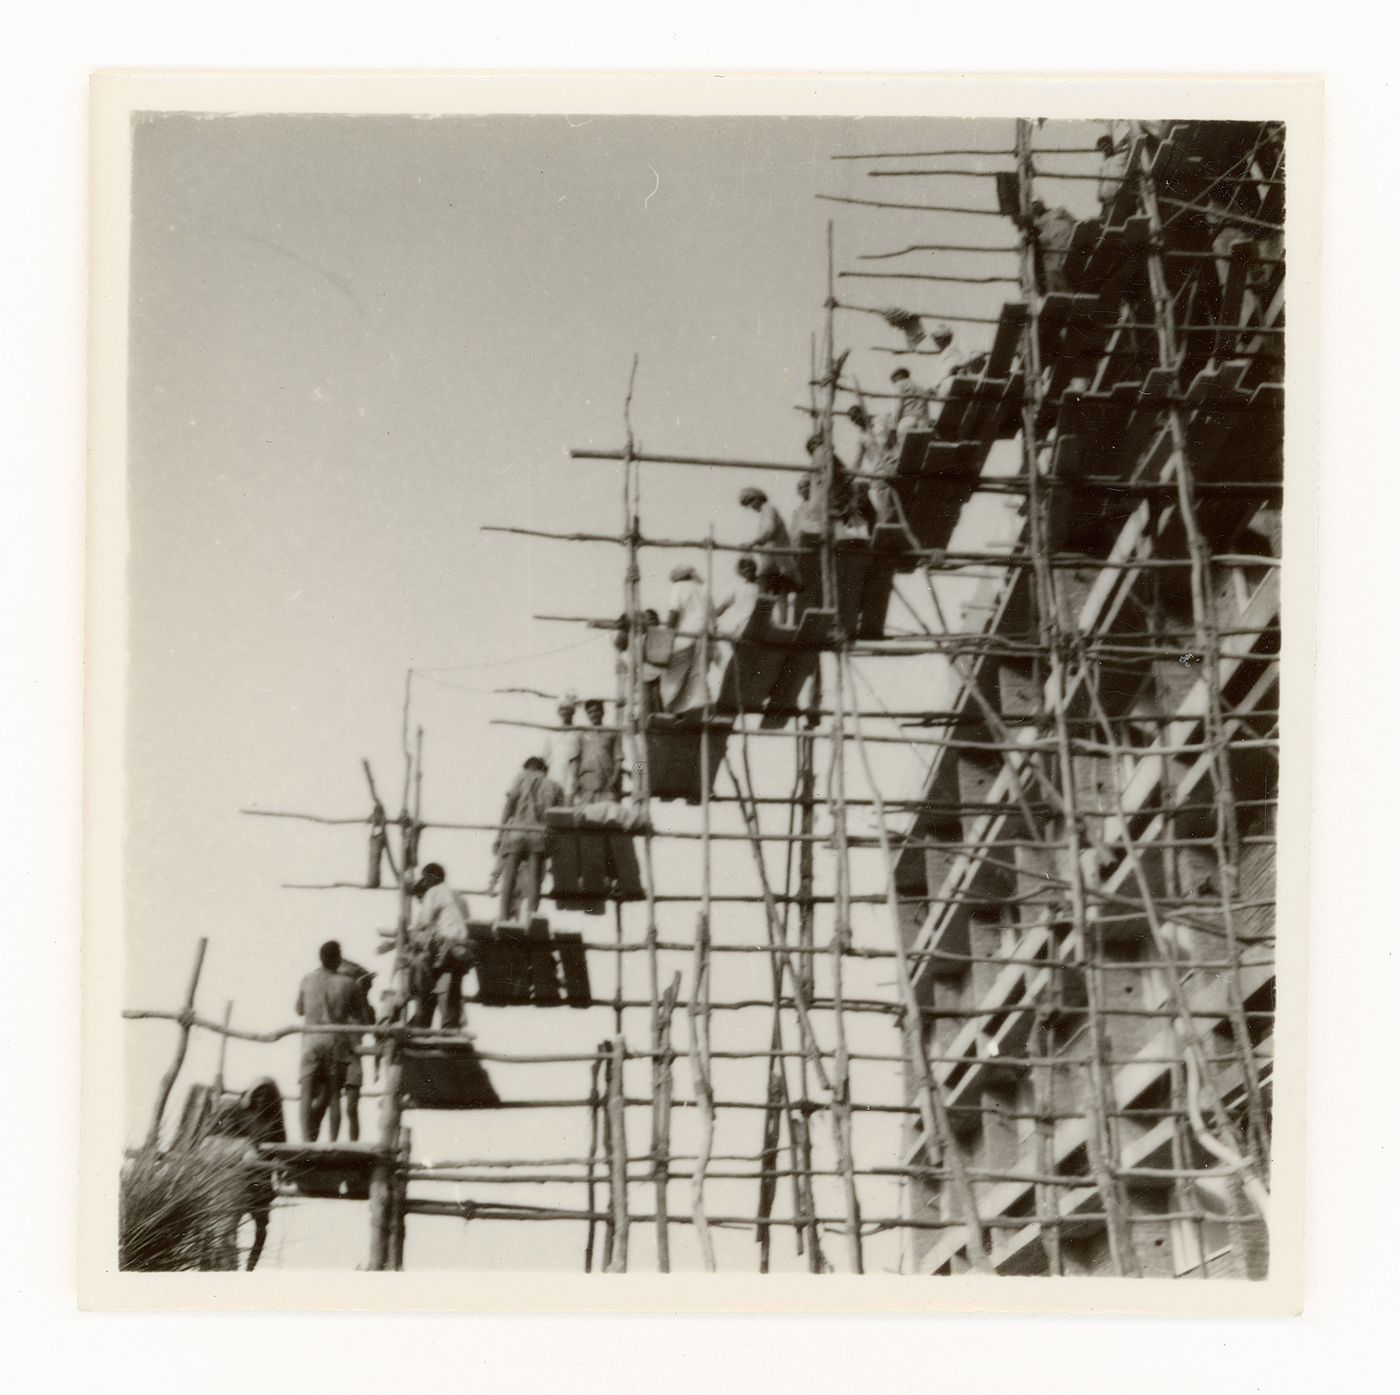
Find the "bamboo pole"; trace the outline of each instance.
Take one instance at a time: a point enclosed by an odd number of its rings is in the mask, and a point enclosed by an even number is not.
[[[823,1089],[831,1088],[821,1065],[822,1053],[808,1014],[805,999],[807,986],[792,957],[763,862],[756,814],[741,802],[741,808],[748,833],[765,912],[769,956],[777,976],[774,985],[775,1002],[782,997],[783,970],[792,986],[792,1000],[796,1005],[801,1038],[819,1083]],[[742,796],[742,789],[726,754],[725,768],[737,792]]]
[[[627,1054],[625,1039],[618,1035],[611,1041],[607,1078],[607,1104],[612,1234],[611,1253],[606,1268],[610,1273],[626,1273],[628,1264],[628,1249],[630,1225],[626,1165],[628,1159],[625,1122],[624,1065]]]
[[[827,802],[832,825],[835,878],[832,972],[833,1024],[832,1125],[845,1199],[848,1261],[856,1275],[865,1272],[860,1201],[855,1178],[849,1050],[844,1019],[844,949],[851,937],[850,873],[845,803],[844,694],[838,666],[834,685],[830,757],[827,781]],[[827,294],[825,306],[825,392],[821,400],[821,435],[824,445],[824,500],[822,542],[823,605],[834,617],[836,654],[833,661],[838,665],[849,641],[842,625],[837,585],[833,500],[838,482],[833,423],[836,386],[845,354],[838,361],[835,340],[835,265],[833,224],[827,223]]]
[[[405,1036],[400,1026],[384,1033],[381,1058],[382,1097],[380,1102],[378,1154],[371,1178],[369,1204],[370,1248],[367,1268],[378,1272],[392,1267],[392,1245],[397,1212],[403,1209],[397,1199],[401,1125],[404,1103],[400,1054]],[[404,1012],[409,1000],[406,988],[408,938],[412,911],[412,891],[417,871],[417,838],[413,830],[421,808],[409,809],[415,763],[409,742],[412,678],[412,668],[406,672],[401,719],[401,745],[404,761],[400,818],[402,867],[399,877],[399,914],[396,928],[392,980]]]
[[[197,942],[194,959],[183,1007],[176,1019],[179,1023],[176,1047],[172,1061],[159,1084],[145,1143],[146,1150],[153,1152],[158,1146],[164,1110],[184,1062],[194,1019],[194,1007],[198,984],[208,943],[207,937],[201,937]]]
[[[701,1140],[698,1165],[691,1178],[691,1213],[706,1270],[712,1272],[717,1268],[706,1216],[704,1190],[709,1157],[713,1146],[716,1104],[709,1072],[709,924],[707,912],[702,909],[698,915],[692,967],[692,992],[687,1007],[689,1027],[689,1056],[696,1105],[700,1113]]]
[[[884,833],[885,824],[878,785],[866,754],[860,723],[856,721],[853,727],[856,745],[868,784],[877,803],[877,819],[886,856],[885,880],[902,1010],[900,1016],[908,1062],[915,1083],[918,1112],[927,1143],[936,1145],[948,1162],[955,1195],[967,1228],[969,1262],[978,1272],[993,1273],[986,1236],[976,1200],[938,1082],[930,1066],[923,1028],[925,1017],[915,989],[905,953],[904,934],[897,901],[894,897],[896,861]],[[838,687],[844,689],[847,679],[844,669],[838,674]]]
[[[1033,569],[1037,564],[1029,555],[996,550],[914,549],[904,548],[897,555],[906,558],[921,558],[945,569],[954,569],[964,565]],[[1056,552],[1046,563],[1054,569],[1083,570],[1186,570],[1192,565],[1189,559],[1139,558],[1120,560],[1097,558],[1087,554]],[[628,546],[629,539],[613,534],[575,531],[567,532],[501,525],[483,524],[478,531],[568,542],[605,543],[620,546]],[[702,550],[707,544],[705,539],[643,538],[635,540],[638,548]],[[1219,554],[1216,559],[1219,564],[1258,568],[1271,568],[1279,565],[1276,560],[1251,554]],[[749,543],[716,543],[712,545],[717,551],[743,553],[751,551]],[[769,552],[797,555],[808,550],[794,545],[788,549],[769,547]],[[899,652],[869,641],[858,648],[876,645],[870,652]]]
[[[219,1035],[218,1059],[213,1089],[216,1098],[222,1097],[225,1087],[225,1073],[228,1044],[231,1036],[230,1027],[234,1003],[232,999],[226,1001],[223,1023],[223,1030]]]
[[[393,1206],[387,1267],[396,1272],[403,1271],[404,1265],[408,1192],[408,1184],[411,1166],[411,1130],[403,1129],[400,1134],[400,1144],[394,1181]]]
[[[592,1272],[595,1249],[596,1231],[596,1222],[593,1218],[597,1211],[595,1162],[598,1145],[600,1096],[598,1084],[603,1062],[602,1053],[597,1053],[590,1064],[590,1089],[588,1102],[589,1120],[589,1132],[588,1153],[586,1160],[586,1209],[589,1215],[584,1261],[584,1273]],[[501,1166],[513,1166],[502,1162]]]
[[[1211,752],[1217,806],[1216,833],[1222,922],[1231,957],[1239,961],[1233,905],[1238,874],[1238,820],[1233,801],[1233,775],[1225,736],[1209,544],[1200,528],[1194,473],[1190,463],[1188,434],[1179,409],[1173,407],[1168,415],[1175,460],[1179,512],[1190,554],[1192,606],[1198,644],[1206,660],[1207,713],[1204,724]],[[1268,1170],[1269,1142],[1259,1078],[1244,1017],[1238,966],[1227,981],[1232,1020],[1244,1071],[1248,1104],[1246,1129],[1261,1170]],[[1179,333],[1161,259],[1149,252],[1148,266],[1162,366],[1175,375],[1180,372],[1175,340]],[[1163,225],[1152,167],[1144,156],[1139,192],[1152,237],[1160,240]]]
[[[527,1206],[520,1203],[499,1203],[468,1201],[420,1200],[408,1203],[407,1214],[447,1217],[455,1220],[502,1221],[576,1222],[590,1219],[588,1211],[558,1207]],[[935,1232],[959,1227],[963,1222],[950,1220],[911,1220],[898,1216],[878,1216],[865,1222],[870,1233],[905,1228]],[[987,1225],[1018,1232],[1028,1226],[1048,1224],[1053,1218],[1034,1213],[988,1216]],[[1202,1213],[1165,1212],[1128,1218],[1130,1224],[1156,1226],[1168,1221],[1197,1219]],[[735,1214],[710,1217],[708,1224],[715,1228],[752,1229],[757,1219],[754,1215]],[[1106,1217],[1102,1212],[1075,1212],[1075,1223],[1102,1225]],[[842,1216],[817,1214],[811,1218],[817,1225],[836,1228],[845,1224]],[[1240,1226],[1258,1229],[1258,1218],[1240,1217]],[[654,1217],[640,1212],[631,1219],[640,1225],[654,1221]],[[800,1223],[792,1219],[774,1217],[771,1225],[792,1226]],[[693,1218],[675,1217],[675,1224],[693,1224]],[[608,1213],[598,1212],[596,1219],[606,1219]],[[1208,1219],[1222,1219],[1213,1215]]]
[[[673,1053],[671,1043],[672,1020],[680,989],[681,975],[676,973],[660,1001],[654,1034],[653,1117],[651,1158],[651,1174],[656,1196],[655,1205],[657,1236],[658,1267],[663,1274],[670,1271],[669,1225],[670,1217],[668,1185],[671,1178],[670,1133],[673,1090]]]
[[[1056,1056],[1054,1024],[1039,1011],[1033,1040],[1038,1042],[1038,1054],[1046,1058],[1047,1063],[1034,1072],[1033,1085],[1036,1112],[1037,1162],[1042,1179],[1036,1181],[1036,1210],[1057,1217],[1045,1230],[1042,1240],[1049,1276],[1063,1275],[1063,1264],[1056,1177],[1054,1170],[1054,1149],[1055,1071],[1051,1061]]]
[[[1022,355],[1028,395],[1022,411],[1023,468],[1031,487],[1027,505],[1034,570],[1034,586],[1042,632],[1042,646],[1048,659],[1065,829],[1069,843],[1069,891],[1072,922],[1095,961],[1103,957],[1102,927],[1088,916],[1077,810],[1078,801],[1070,739],[1063,718],[1069,686],[1060,653],[1061,627],[1057,595],[1049,566],[1044,503],[1037,487],[1040,471],[1037,427],[1041,381],[1039,330],[1040,291],[1035,262],[1037,248],[1034,232],[1030,123],[1018,118],[1016,131],[1023,296],[1029,309],[1022,337]],[[1111,1094],[1104,1067],[1106,1051],[1101,1014],[1102,986],[1097,969],[1085,970],[1090,1042],[1090,1090],[1086,1102],[1086,1147],[1091,1171],[1104,1205],[1112,1263],[1120,1275],[1140,1276],[1140,1268],[1132,1237],[1123,1220],[1125,1199],[1112,1170]]]

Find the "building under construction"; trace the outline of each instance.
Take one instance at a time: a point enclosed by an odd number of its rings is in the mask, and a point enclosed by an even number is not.
[[[296,1144],[245,1129],[277,1196],[367,1203],[370,1268],[412,1266],[411,1220],[553,1226],[560,1268],[693,1268],[1262,1278],[1268,1269],[1283,402],[1284,130],[1271,122],[1115,123],[1097,147],[1066,146],[1052,123],[1017,122],[994,169],[959,170],[972,151],[871,152],[870,174],[914,180],[955,173],[982,179],[989,238],[974,248],[941,241],[939,203],[854,201],[926,213],[930,239],[916,247],[854,249],[883,271],[826,269],[827,296],[812,359],[808,462],[759,462],[643,452],[632,439],[573,455],[619,466],[622,531],[543,535],[617,552],[622,615],[568,617],[616,637],[617,736],[626,784],[595,804],[551,811],[549,915],[473,923],[473,1038],[387,1013],[361,1048],[379,1067],[378,1110],[364,1145]],[[744,545],[648,533],[644,482],[653,468],[727,470],[804,489],[785,541]],[[498,826],[441,825],[421,817],[422,744],[405,710],[402,808],[391,813],[371,779],[369,887],[398,891],[395,984],[402,990],[413,945],[413,888],[433,837],[494,838]],[[703,555],[697,627],[645,607],[639,558],[651,548]],[[870,393],[845,375],[848,346],[880,319],[901,334],[890,361],[935,384]],[[939,314],[942,255],[981,257],[1005,300],[987,317]],[[756,552],[791,584],[762,585],[737,612],[715,615],[716,565]],[[410,1127],[417,1111],[461,1111],[461,1157],[416,1157]],[[194,1093],[170,1151],[199,1148],[232,1107],[220,1083]],[[543,1111],[548,1151],[490,1151],[492,1118]],[[535,1013],[543,1046],[525,1055],[490,1050],[493,1012]],[[947,364],[929,322],[985,321],[987,348]],[[945,667],[936,707],[873,676],[934,659]],[[916,309],[857,304],[843,295],[864,276],[916,285]],[[1098,215],[1074,218],[1046,191],[1075,178],[1096,181]],[[181,1055],[191,1029],[273,1041],[196,1015],[197,967],[185,1013],[130,1012],[181,1020]],[[843,433],[889,421],[879,449],[851,457]],[[533,1097],[520,1083],[542,1071],[571,1089]],[[147,1148],[157,1151],[174,1069],[161,1090]]]

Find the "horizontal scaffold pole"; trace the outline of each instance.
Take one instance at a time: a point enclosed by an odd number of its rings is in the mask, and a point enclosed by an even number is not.
[[[811,843],[819,846],[830,841],[830,833],[760,833],[711,831],[708,837],[725,841],[762,842],[785,844]],[[241,809],[241,815],[305,822],[326,826],[374,826],[373,816],[330,818],[293,811]],[[891,832],[890,838],[906,850],[981,851],[988,847],[988,841],[966,842],[951,839],[919,838],[914,835]],[[422,821],[415,826],[423,830],[494,833],[525,826],[520,824],[476,823]],[[1065,850],[1069,843],[1054,839],[1007,836],[998,836],[992,841],[998,847]],[[1154,849],[1173,848],[1214,848],[1212,837],[1202,836],[1195,838],[1154,838],[1151,845]],[[706,835],[702,832],[650,828],[648,832],[653,838],[683,841],[701,841]],[[1271,835],[1252,835],[1241,839],[1241,846],[1275,846],[1276,838]],[[850,838],[851,847],[878,848],[877,839],[857,835]],[[591,830],[601,836],[613,833],[633,837],[632,830],[596,828]],[[550,832],[547,825],[532,825],[537,831]]]
[[[810,474],[813,466],[778,462],[762,462],[730,458],[651,454],[627,455],[625,451],[570,449],[569,459],[620,463],[630,458],[635,463],[683,468],[724,469]],[[1039,488],[1077,493],[1147,496],[1162,494],[1176,495],[1177,485],[1170,481],[1124,480],[1109,476],[1086,476],[1075,478],[1048,478],[1039,484]],[[1226,481],[1197,484],[1198,492],[1232,495],[1282,493],[1281,481]],[[984,476],[975,480],[974,492],[1025,495],[1031,486],[1018,476]],[[968,483],[966,473],[941,468],[910,475],[909,480],[949,479]],[[891,477],[878,472],[847,469],[845,474],[852,478],[889,481]],[[897,393],[863,392],[863,397],[897,399]],[[946,394],[936,400],[951,400]]]
[[[607,1222],[611,1212],[563,1208],[534,1208],[502,1202],[410,1200],[403,1207],[408,1214],[444,1217],[464,1221]],[[751,1229],[757,1225],[806,1228],[815,1223],[831,1233],[844,1233],[850,1228],[847,1216],[806,1215],[799,1217],[722,1215],[706,1217],[706,1223],[714,1227]],[[1080,1226],[1105,1223],[1107,1216],[1103,1213],[1076,1210],[1070,1213],[995,1215],[981,1217],[984,1226],[1020,1231],[1031,1225]],[[911,1219],[904,1217],[864,1217],[861,1228],[864,1233],[891,1230],[957,1231],[965,1226],[962,1220]],[[1131,1225],[1157,1225],[1170,1220],[1203,1221],[1221,1218],[1200,1210],[1123,1216],[1124,1222]],[[1231,1223],[1264,1225],[1262,1216],[1230,1216]],[[671,1224],[694,1224],[695,1217],[678,1213],[667,1218]],[[633,1224],[655,1223],[656,1216],[642,1213],[629,1216]]]
[[[703,539],[630,538],[612,533],[566,532],[490,524],[481,526],[479,531],[557,541],[599,543],[646,548],[748,553],[754,550],[751,544],[729,544]],[[1033,567],[1034,559],[1027,553],[992,551],[905,548],[886,554],[891,557],[925,558],[940,568],[951,568],[966,564],[1018,568]],[[1144,557],[1129,559],[1104,559],[1081,553],[1063,552],[1050,555],[1049,565],[1055,569],[1142,570],[1180,570],[1192,567],[1191,559]],[[1217,565],[1262,568],[1273,568],[1282,565],[1278,559],[1249,554],[1216,554],[1212,559]],[[796,546],[788,548],[765,547],[765,553],[801,556],[812,550]]]
[[[877,743],[995,753],[1050,754],[1058,748],[1051,739],[1014,742],[986,742],[955,738],[922,737],[905,735],[870,734],[864,736],[864,740]],[[497,718],[490,720],[489,725],[553,732],[575,732],[586,730],[601,733],[624,733],[624,728],[606,725],[582,728],[517,719]],[[1188,742],[1175,744],[1156,744],[1138,749],[1138,757],[1201,755],[1214,749],[1210,742]],[[1103,757],[1119,756],[1123,748],[1073,737],[1070,747],[1075,753]],[[1233,750],[1277,748],[1277,738],[1231,738],[1230,745]],[[759,729],[745,732],[746,737],[792,740],[791,732]],[[834,734],[818,729],[805,733],[815,738],[832,738]],[[1182,717],[1183,725],[1200,718]],[[1167,650],[1168,656],[1179,654],[1179,650]]]

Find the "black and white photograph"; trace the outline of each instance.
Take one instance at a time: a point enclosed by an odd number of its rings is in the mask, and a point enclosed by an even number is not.
[[[674,1307],[693,1280],[709,1297],[937,1310],[975,1292],[982,1307],[1285,1312],[1297,1305],[1310,701],[1310,584],[1311,443],[1285,313],[1289,253],[1312,278],[1316,116],[1296,83],[1188,91],[942,89],[937,101],[848,84],[826,110],[781,83],[691,79],[702,100],[612,78],[552,94],[543,79],[356,106],[263,85],[253,102],[117,77],[94,88],[97,236],[108,273],[92,350],[102,443],[92,462],[90,724],[105,783],[89,804],[84,1156],[89,1278],[129,1304],[216,1306],[258,1293],[346,1295],[371,1272],[428,1277],[482,1300],[567,1279],[576,1303],[636,1275]]]

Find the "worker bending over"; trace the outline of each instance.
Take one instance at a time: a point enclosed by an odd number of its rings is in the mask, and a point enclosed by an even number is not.
[[[787,526],[777,508],[772,504],[763,490],[749,486],[739,493],[739,504],[757,515],[754,534],[749,542],[756,563],[758,584],[763,593],[782,598],[801,589],[800,573]]]
[[[465,898],[448,885],[444,868],[436,862],[425,865],[411,893],[419,901],[410,938],[410,990],[417,1004],[410,1026],[431,1028],[437,1007],[442,1028],[459,1031],[463,1023],[461,981],[474,964],[467,924],[469,909]]]

